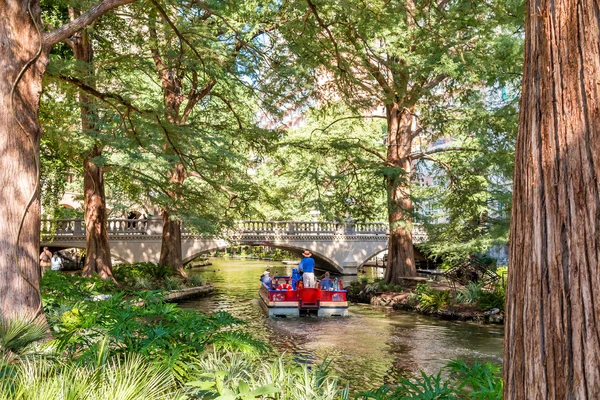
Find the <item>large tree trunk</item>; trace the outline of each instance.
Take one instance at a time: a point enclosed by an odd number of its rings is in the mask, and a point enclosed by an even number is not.
[[[97,274],[103,279],[113,279],[109,241],[107,227],[107,217],[104,185],[103,168],[95,164],[93,159],[101,155],[101,151],[99,146],[95,146],[93,150],[84,158],[84,191],[85,213],[86,235],[86,261],[82,275],[87,277]]]
[[[600,86],[600,33],[599,29],[600,11],[596,1],[528,1],[526,32],[525,65],[519,131],[517,140],[506,311],[506,332],[504,358],[504,399],[600,399],[600,236]]]
[[[163,217],[163,225],[161,249],[159,264],[169,266],[174,268],[184,277],[188,277],[183,267],[182,256],[181,227],[181,222],[177,219],[173,219],[169,210],[164,209],[162,213]],[[168,193],[173,199],[177,199],[181,195],[179,191],[185,179],[185,170],[183,165],[180,163],[174,166],[170,180],[175,186],[173,190]]]
[[[162,214],[163,218],[163,225],[161,249],[159,264],[173,267],[177,269],[181,276],[186,277],[188,276],[183,267],[182,258],[181,229],[181,221],[172,219],[168,210],[163,210]]]
[[[387,106],[388,139],[387,163],[399,169],[400,173],[394,173],[386,177],[388,206],[388,214],[390,233],[388,247],[388,259],[385,277],[385,282],[399,284],[402,277],[411,277],[416,276],[416,269],[414,259],[414,251],[412,237],[412,200],[410,196],[411,152],[412,115],[409,110],[403,109],[397,102]]]
[[[43,319],[39,289],[40,271],[38,261],[40,237],[40,209],[38,180],[40,128],[38,122],[39,101],[42,88],[42,78],[48,59],[45,51],[36,60],[41,40],[32,19],[41,26],[39,1],[31,1],[32,17],[27,11],[29,1],[7,0],[0,3],[0,190],[0,200],[2,215],[0,226],[0,318],[7,319],[15,317],[24,318],[37,315],[39,319]],[[33,60],[22,76],[14,94],[14,108],[11,104],[11,90],[21,71],[29,60]],[[17,236],[23,215],[27,211],[17,243]]]
[[[106,200],[104,182],[104,168],[94,163],[94,159],[102,155],[102,147],[97,142],[83,160],[84,182],[84,200],[86,235],[86,261],[83,269],[82,276],[89,277],[96,273],[103,279],[113,279],[107,224]],[[86,28],[68,40],[79,64],[85,82],[91,87],[95,87],[95,71],[93,63],[93,49]],[[92,99],[84,92],[80,90],[81,125],[84,133],[93,131],[98,120],[97,114],[92,104]],[[70,15],[72,20],[79,16],[79,12],[71,8]]]

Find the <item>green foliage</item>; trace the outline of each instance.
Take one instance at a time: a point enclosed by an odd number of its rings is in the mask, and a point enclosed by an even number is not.
[[[437,313],[442,310],[446,308],[452,301],[449,291],[432,290],[428,293],[423,293],[417,296],[419,301],[417,308],[421,311],[428,313]]]
[[[447,366],[451,373],[452,378],[455,380],[454,386],[466,395],[464,398],[478,400],[501,400],[503,393],[503,382],[501,378],[500,367],[490,364],[489,362],[484,364],[476,363],[470,366],[463,361],[457,360],[453,360]]]
[[[99,364],[82,364],[69,361],[62,363],[53,362],[49,360],[41,359],[34,361],[21,361],[16,364],[8,365],[0,363],[0,399],[25,400],[34,399],[39,400],[74,399],[104,400],[108,399],[119,400],[174,399],[181,398],[174,381],[166,369],[157,366],[141,356],[128,354],[122,357],[112,357]]]
[[[503,383],[499,372],[500,368],[489,363],[482,364],[476,363],[470,367],[463,361],[453,360],[446,367],[450,372],[450,379],[442,380],[441,372],[436,375],[428,375],[422,372],[420,376],[410,379],[404,377],[400,378],[397,386],[393,387],[384,385],[374,390],[359,393],[357,398],[361,400],[406,400],[410,399],[429,400],[449,400],[462,399],[485,400],[502,400]]]
[[[185,380],[188,372],[186,364],[203,353],[208,346],[224,349],[257,353],[266,350],[266,345],[238,328],[245,323],[224,312],[203,315],[193,310],[180,309],[174,304],[164,302],[161,295],[156,292],[120,292],[114,285],[95,278],[90,279],[49,272],[43,278],[43,299],[45,312],[54,338],[52,345],[57,350],[80,360],[91,362],[101,348],[106,348],[110,355],[134,353],[149,357],[165,367],[180,381]]]
[[[426,374],[422,372],[420,378],[410,379],[402,377],[399,381],[397,386],[393,388],[384,386],[374,391],[368,391],[360,393],[358,398],[362,400],[370,400],[368,399],[378,400],[458,400],[457,392],[449,386],[449,382],[444,382],[441,377],[441,372],[435,376]]]
[[[202,286],[205,284],[204,280],[198,275],[190,275],[186,282],[186,283],[189,287],[193,287]]]
[[[504,312],[505,302],[505,290],[504,286],[500,285],[496,285],[490,290],[483,290],[480,294],[478,300],[478,307],[483,310],[489,310],[495,308],[499,309],[502,312]]]
[[[164,280],[163,286],[165,290],[175,290],[180,289],[180,283],[179,279],[171,277],[169,277]]]
[[[456,299],[456,303],[467,304],[472,304],[476,303],[479,299],[483,290],[481,284],[470,282],[464,290],[457,292]]]
[[[44,339],[46,335],[46,328],[41,325],[27,321],[16,319],[11,319],[4,321],[0,317],[0,353],[5,357],[12,355],[20,355],[28,352],[33,344]]]
[[[253,399],[261,396],[281,400],[298,400],[302,399],[327,400],[343,400],[348,398],[348,388],[339,389],[337,380],[329,376],[328,365],[327,361],[311,371],[306,365],[300,366],[282,357],[271,361],[230,352],[222,354],[213,353],[198,361],[193,367],[198,372],[197,379],[189,383],[189,393],[198,397],[210,399]]]

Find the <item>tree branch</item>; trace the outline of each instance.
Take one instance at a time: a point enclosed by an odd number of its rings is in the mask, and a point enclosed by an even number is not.
[[[197,103],[209,94],[216,83],[216,79],[212,78],[201,90],[195,92],[193,95],[189,96],[188,101],[182,115],[180,119],[181,122],[185,122],[185,121]]]
[[[104,0],[94,6],[74,20],[54,30],[43,35],[43,43],[45,48],[49,48],[55,44],[68,38],[78,31],[94,22],[97,19],[111,10],[120,6],[132,3],[137,0]]]
[[[352,119],[376,118],[386,119],[388,117],[384,116],[377,115],[374,115],[370,116],[349,116],[336,119],[324,128],[316,128],[311,132],[311,136],[315,131],[320,131],[324,133],[327,130],[332,126],[338,122],[345,120]]]
[[[424,158],[432,154],[447,152],[482,152],[482,150],[475,148],[453,147],[447,147],[445,148],[440,148],[422,152],[418,153],[414,153],[410,155],[411,159],[414,160]]]

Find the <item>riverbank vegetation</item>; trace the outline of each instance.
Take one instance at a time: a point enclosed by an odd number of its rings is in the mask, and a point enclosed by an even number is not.
[[[404,288],[398,285],[388,285],[382,279],[369,284],[365,280],[352,283],[348,289],[349,293],[349,300],[357,302],[385,306],[400,310],[412,311],[427,315],[437,316],[446,319],[451,319],[467,321],[503,323],[506,287],[503,281],[485,286],[477,283],[470,283],[465,287],[451,288],[447,285],[434,282],[414,284],[410,287]]]
[[[394,385],[375,388],[361,388],[360,382],[353,382],[354,390],[331,374],[331,362],[326,360],[320,365],[300,364],[285,355],[274,355],[268,345],[255,339],[244,331],[244,322],[222,312],[206,315],[165,302],[158,292],[130,292],[97,278],[68,277],[57,272],[48,272],[43,280],[44,309],[48,319],[48,327],[29,322],[15,320],[0,323],[0,399],[23,399],[55,400],[60,398],[100,400],[175,399],[259,399],[314,400],[433,398],[497,399],[493,395],[501,385],[496,368],[486,365],[467,366],[459,361],[451,364],[443,375],[422,375],[416,378],[398,377]]]

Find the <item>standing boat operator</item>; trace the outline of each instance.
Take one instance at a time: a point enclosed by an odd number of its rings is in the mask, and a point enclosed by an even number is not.
[[[303,283],[304,288],[315,288],[315,278],[314,271],[315,261],[311,258],[312,254],[308,251],[305,251],[301,254],[305,257],[301,261],[298,267],[299,271],[302,275]]]

